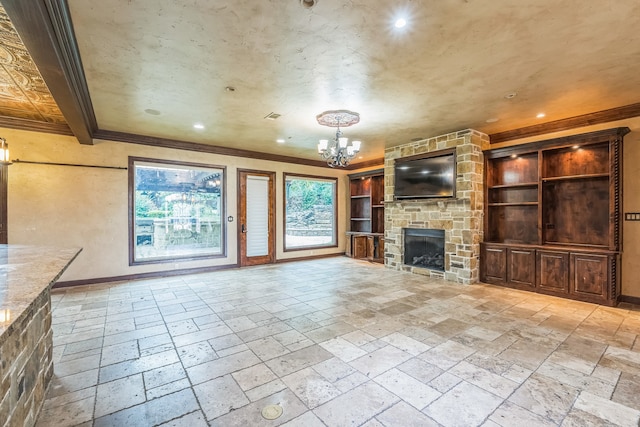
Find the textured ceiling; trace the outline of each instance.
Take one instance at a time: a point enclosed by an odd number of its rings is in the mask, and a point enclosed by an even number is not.
[[[4,116],[50,123],[65,124],[65,120],[56,103],[52,97],[38,70],[9,19],[3,7],[0,4],[0,116]]]
[[[361,122],[344,130],[345,136],[363,140],[362,161],[383,157],[383,148],[466,128],[473,128],[491,134],[627,105],[640,102],[640,30],[640,3],[636,0],[601,1],[495,0],[490,2],[475,0],[317,0],[314,8],[303,8],[298,0],[191,0],[187,2],[127,0],[67,0],[97,126],[101,130],[187,141],[317,160],[316,141],[333,136],[333,129],[318,125],[314,116],[328,109],[347,109],[360,112]],[[407,18],[407,26],[399,31],[392,24],[400,14]],[[263,118],[273,112],[281,115],[276,121]],[[194,130],[193,123],[202,123],[206,129]],[[544,118],[535,118],[539,112],[547,113]]]

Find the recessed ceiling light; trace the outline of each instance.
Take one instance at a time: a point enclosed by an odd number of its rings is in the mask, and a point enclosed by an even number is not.
[[[511,92],[504,95],[506,96],[503,96],[507,99],[512,99],[516,97],[517,95],[517,93],[515,92]]]
[[[145,113],[152,115],[160,115],[161,113],[160,111],[153,109],[144,109]]]
[[[399,18],[395,20],[394,26],[397,28],[401,28],[405,27],[407,23],[405,18]]]
[[[279,139],[277,139],[276,142],[281,144],[286,142],[285,141],[285,140],[281,138]]]
[[[538,118],[542,118],[546,116],[546,114],[542,112],[540,113],[539,113],[535,116]]]
[[[495,118],[490,118],[486,119],[486,123],[494,123],[498,121],[500,119],[493,117]]]
[[[192,126],[196,129],[201,130],[205,128],[205,126],[201,123],[196,123]]]
[[[225,89],[225,91],[230,92],[234,92],[236,90],[235,87],[231,86],[226,86]]]

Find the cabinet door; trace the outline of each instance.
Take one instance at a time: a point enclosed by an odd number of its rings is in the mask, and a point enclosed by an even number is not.
[[[346,256],[352,257],[353,256],[352,249],[352,244],[353,236],[349,234],[347,234],[346,239],[346,243],[345,252]]]
[[[481,280],[488,283],[500,284],[504,284],[506,280],[506,248],[497,246],[481,245]]]
[[[547,251],[537,250],[537,279],[536,283],[539,291],[555,294],[568,294],[569,290],[569,254],[565,252]]]
[[[367,236],[359,235],[354,235],[352,241],[353,245],[352,249],[353,257],[356,258],[367,258]]]
[[[605,255],[571,253],[571,275],[570,290],[571,294],[593,300],[594,299],[600,300],[608,298],[609,256]]]
[[[507,284],[516,288],[529,289],[534,289],[536,284],[535,277],[535,249],[508,248],[507,253]]]
[[[375,261],[382,263],[384,263],[384,258],[385,254],[384,247],[384,237],[379,237],[378,240],[378,244],[376,257]]]
[[[371,261],[373,260],[375,256],[376,244],[375,237],[373,236],[367,236],[367,259]]]

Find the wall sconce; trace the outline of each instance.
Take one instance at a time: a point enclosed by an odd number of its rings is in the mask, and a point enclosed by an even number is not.
[[[11,164],[8,144],[5,138],[0,138],[0,164],[6,165],[10,165]]]

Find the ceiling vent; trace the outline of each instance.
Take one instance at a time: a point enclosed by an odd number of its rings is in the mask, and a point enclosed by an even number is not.
[[[275,120],[277,119],[282,115],[272,112],[270,113],[263,118],[270,120]]]
[[[309,8],[308,9],[313,7],[317,4],[319,0],[300,0],[300,4],[305,8]]]

